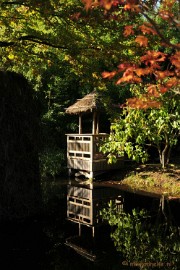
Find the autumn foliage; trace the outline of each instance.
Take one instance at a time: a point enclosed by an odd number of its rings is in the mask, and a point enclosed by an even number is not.
[[[168,91],[179,91],[178,89],[180,72],[180,44],[178,40],[178,34],[180,23],[178,19],[179,13],[177,10],[178,4],[176,0],[162,0],[161,3],[154,1],[122,0],[101,0],[97,1],[87,0],[83,0],[86,10],[99,7],[99,8],[103,8],[105,13],[110,12],[114,8],[123,10],[124,13],[142,15],[143,19],[143,24],[139,25],[135,24],[125,25],[123,34],[125,38],[134,37],[134,41],[136,45],[142,48],[142,55],[139,55],[139,60],[135,63],[120,63],[116,70],[110,72],[104,71],[101,76],[106,79],[116,78],[116,84],[141,84],[143,89],[145,90],[140,97],[135,97],[128,100],[126,105],[136,108],[159,107],[161,104],[159,97]],[[167,28],[174,31],[174,36],[166,35],[160,25],[161,21],[161,26],[164,22]],[[156,49],[152,49],[153,42],[154,42]],[[156,37],[156,43],[152,40]]]

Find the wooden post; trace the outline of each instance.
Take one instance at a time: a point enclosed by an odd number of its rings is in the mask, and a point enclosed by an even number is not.
[[[95,235],[95,226],[92,226],[92,236],[94,239]]]
[[[79,236],[81,236],[81,223],[79,223]]]
[[[68,177],[70,178],[72,174],[72,169],[70,167],[68,170]]]
[[[79,117],[79,134],[82,134],[82,114],[80,112]]]
[[[96,128],[96,134],[99,134],[99,112],[97,115]]]
[[[90,136],[90,158],[89,163],[90,161],[89,166],[90,164],[89,173],[89,178],[93,179],[93,167],[94,153],[94,144],[93,146],[94,142],[94,136],[92,136],[94,135]]]
[[[97,124],[96,119],[96,112],[93,113],[93,117],[92,130],[92,134],[96,134],[96,125],[97,127],[96,122]]]

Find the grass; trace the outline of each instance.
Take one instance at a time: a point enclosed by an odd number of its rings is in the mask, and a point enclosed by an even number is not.
[[[173,197],[180,198],[180,165],[169,165],[167,169],[163,169],[158,165],[150,164],[146,164],[148,165],[143,165],[133,168],[133,170],[126,172],[126,174],[119,180],[117,174],[116,177],[116,181],[113,181],[114,183],[125,186],[129,189],[136,191],[142,191],[149,192],[161,195],[164,195],[168,197]]]

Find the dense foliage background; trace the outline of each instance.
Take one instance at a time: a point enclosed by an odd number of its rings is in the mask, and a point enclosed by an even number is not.
[[[135,4],[127,2],[126,7],[122,1],[109,1],[109,5],[105,1],[101,1],[102,5],[93,6],[93,1],[70,0],[66,1],[50,0],[45,1],[40,0],[14,1],[9,0],[0,2],[1,11],[0,24],[1,29],[0,36],[0,61],[1,69],[5,71],[14,71],[25,76],[32,85],[34,90],[34,95],[40,100],[41,116],[42,141],[40,157],[42,175],[55,175],[65,170],[66,162],[66,140],[65,133],[77,131],[77,119],[64,114],[66,107],[73,104],[75,100],[94,90],[103,92],[105,105],[108,111],[110,119],[114,119],[121,110],[116,106],[116,110],[109,106],[111,100],[111,105],[124,104],[127,98],[135,94],[136,100],[132,99],[135,106],[137,101],[142,106],[140,100],[144,90],[144,83],[156,80],[141,57],[149,51],[149,61],[161,64],[161,71],[165,71],[169,65],[169,60],[178,68],[177,54],[178,46],[178,31],[176,19],[178,15],[178,3],[174,1],[163,1],[161,6],[154,1],[145,1],[146,8],[140,13]],[[137,77],[130,72],[128,63],[139,65],[141,59],[141,66],[138,75],[139,81],[143,78],[141,92],[131,91],[133,83],[137,83]],[[159,32],[157,36],[146,23],[152,20]],[[157,58],[152,54],[152,50],[161,52]],[[175,58],[164,59],[164,53]],[[151,94],[156,97],[156,92],[153,87]],[[174,74],[166,73],[166,75],[174,78]],[[117,84],[116,83],[119,76],[123,76]],[[123,74],[125,67],[127,72]],[[177,87],[176,81],[173,87]],[[170,19],[170,12],[173,14]],[[161,76],[160,71],[157,76]],[[158,104],[156,100],[154,104]]]

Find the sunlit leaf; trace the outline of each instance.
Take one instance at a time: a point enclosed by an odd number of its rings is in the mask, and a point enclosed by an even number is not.
[[[126,26],[125,26],[124,30],[123,35],[126,37],[132,34],[134,34],[133,26],[132,25],[128,25]]]
[[[10,60],[13,60],[15,56],[13,54],[9,54],[8,57]]]
[[[138,43],[139,43],[140,46],[142,46],[146,47],[148,44],[148,38],[144,36],[140,35],[136,37],[135,41]]]
[[[157,34],[156,30],[151,27],[148,26],[144,24],[140,26],[139,27],[139,28],[143,34]]]
[[[116,71],[108,72],[106,72],[106,71],[102,73],[102,77],[105,78],[109,78],[110,79],[114,77],[117,73]]]

